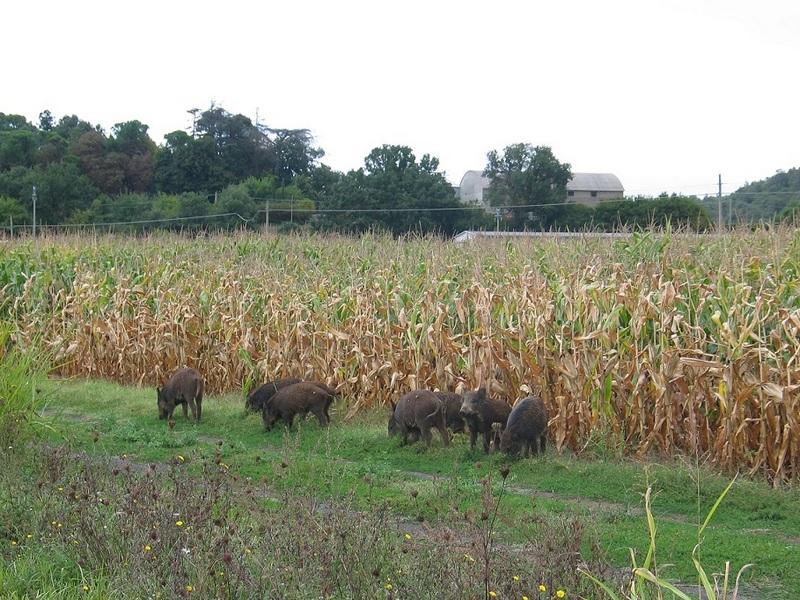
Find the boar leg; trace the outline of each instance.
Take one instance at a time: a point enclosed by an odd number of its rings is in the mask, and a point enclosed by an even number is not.
[[[188,407],[191,409],[192,417],[194,421],[198,421],[198,417],[196,404],[194,398],[190,397],[184,405],[185,408],[188,404]]]
[[[446,427],[442,425],[443,426],[437,426],[437,428],[442,438],[443,443],[445,447],[449,446],[449,435]]]
[[[420,428],[421,435],[423,440],[425,441],[426,447],[430,448],[432,440],[432,435],[429,427],[425,426]]]
[[[328,427],[329,421],[325,412],[324,407],[317,407],[311,411],[317,418],[321,427]]]
[[[404,425],[401,425],[401,435],[402,437],[400,446],[406,446],[408,442],[409,429]]]
[[[541,453],[545,455],[546,449],[546,432],[541,435],[539,439],[541,448]]]
[[[184,402],[181,402],[183,414],[184,414],[184,418],[188,419],[188,404],[186,401],[182,401]]]
[[[484,440],[483,446],[485,454],[489,454],[490,441],[491,431],[485,431],[483,432]]]
[[[470,437],[470,444],[471,450],[474,450],[475,448],[476,443],[477,439],[477,433],[478,433],[471,425],[469,429]]]
[[[198,423],[201,419],[202,407],[202,394],[197,397],[195,401],[197,409],[197,419]]]

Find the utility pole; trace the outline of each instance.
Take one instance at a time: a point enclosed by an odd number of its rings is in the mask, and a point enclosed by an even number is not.
[[[192,108],[194,109],[190,109],[186,112],[192,115],[192,138],[194,138],[196,134],[197,113],[201,110],[197,108]]]
[[[718,233],[721,233],[723,224],[722,218],[723,218],[722,214],[721,193],[722,184],[721,177],[721,173],[718,176],[718,193],[717,197],[718,201]]]
[[[32,235],[35,239],[36,235],[36,211],[37,193],[36,186],[32,186],[32,202],[33,206],[32,219]]]
[[[499,232],[500,220],[501,213],[499,208],[495,208],[496,228],[496,232]]]
[[[10,215],[10,237],[14,238],[13,237],[14,230],[13,221],[13,215]]]
[[[728,226],[729,230],[732,229],[732,195],[729,194],[729,201],[728,222]]]
[[[265,202],[265,235],[269,233],[269,201],[268,198]]]

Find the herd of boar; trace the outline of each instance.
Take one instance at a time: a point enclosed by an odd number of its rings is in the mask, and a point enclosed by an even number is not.
[[[450,434],[469,431],[471,449],[475,447],[479,434],[483,435],[483,449],[487,454],[492,448],[513,456],[535,454],[545,451],[548,413],[541,398],[530,396],[516,402],[512,408],[505,401],[488,397],[485,387],[462,394],[418,390],[407,393],[391,404],[392,410],[388,424],[388,434],[402,436],[402,445],[422,439],[429,447],[432,440],[432,428],[438,431],[445,446],[449,445]],[[261,413],[265,429],[270,430],[279,419],[290,428],[296,416],[312,413],[323,427],[330,423],[329,409],[338,392],[324,383],[302,380],[298,378],[285,378],[265,383],[248,394],[245,406],[248,411]],[[177,405],[181,405],[186,418],[190,409],[194,420],[199,421],[202,413],[203,379],[197,370],[190,368],[179,369],[157,392],[159,418],[170,420]]]

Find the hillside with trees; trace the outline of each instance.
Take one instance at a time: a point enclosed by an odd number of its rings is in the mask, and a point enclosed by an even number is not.
[[[722,197],[723,222],[735,225],[741,223],[753,223],[787,218],[796,213],[800,207],[800,168],[792,168],[787,171],[780,170],[766,179],[746,184],[730,194]],[[718,213],[716,196],[704,199],[703,203],[715,221]]]

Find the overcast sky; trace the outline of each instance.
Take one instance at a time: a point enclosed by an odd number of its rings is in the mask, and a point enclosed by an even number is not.
[[[23,114],[35,122],[41,109],[49,108],[56,117],[71,113],[106,127],[135,118],[147,123],[157,144],[168,131],[189,127],[187,109],[217,104],[275,127],[309,128],[326,154],[322,161],[339,170],[358,168],[371,148],[384,143],[409,145],[417,155],[432,153],[455,185],[467,169],[484,169],[487,152],[518,141],[551,146],[559,160],[572,164],[573,171],[612,172],[620,177],[628,193],[681,192],[699,194],[715,192],[718,172],[728,190],[800,164],[800,4],[797,0],[575,1],[405,1],[181,2],[171,0],[126,2],[45,2],[14,0],[2,6],[0,112]]]

